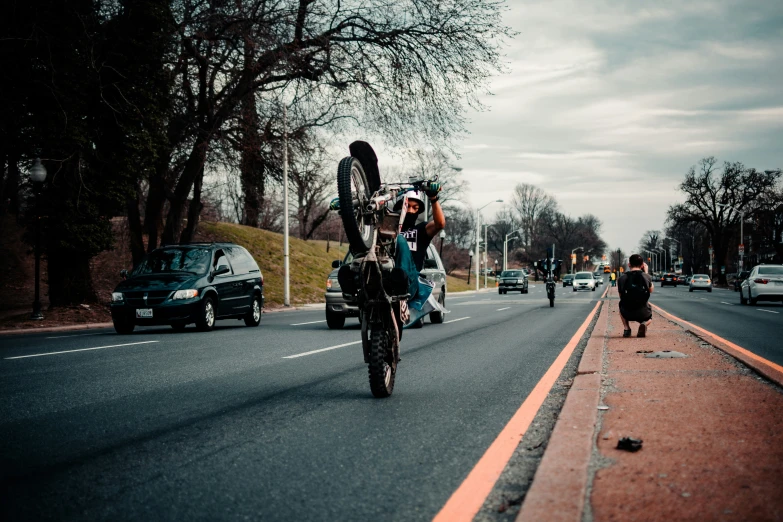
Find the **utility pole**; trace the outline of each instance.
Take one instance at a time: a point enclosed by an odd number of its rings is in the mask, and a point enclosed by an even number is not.
[[[290,283],[289,260],[289,219],[288,196],[288,149],[287,126],[287,108],[284,104],[283,109],[283,140],[284,144],[283,157],[283,175],[284,197],[284,306],[290,306]]]

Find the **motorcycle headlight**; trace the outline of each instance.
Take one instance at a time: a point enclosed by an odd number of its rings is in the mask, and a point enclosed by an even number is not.
[[[112,301],[113,303],[122,302],[124,301],[124,297],[123,293],[119,292],[112,292]]]
[[[193,298],[198,296],[198,291],[194,289],[189,289],[185,290],[179,290],[175,292],[172,298],[174,300],[188,299]]]

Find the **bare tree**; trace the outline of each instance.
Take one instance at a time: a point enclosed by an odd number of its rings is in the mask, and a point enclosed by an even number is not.
[[[557,207],[557,203],[554,197],[534,185],[523,183],[516,185],[512,198],[512,205],[517,213],[520,226],[524,233],[523,243],[531,247],[539,243],[539,235],[541,231],[541,225],[542,217],[546,215],[554,216]]]
[[[705,228],[710,237],[717,265],[725,264],[730,233],[739,224],[740,214],[736,209],[744,209],[746,214],[751,214],[759,210],[758,203],[766,192],[774,190],[780,175],[779,171],[760,172],[753,168],[748,168],[739,162],[731,163],[725,162],[721,170],[717,165],[718,160],[712,156],[701,160],[697,166],[691,167],[679,189],[687,196],[684,203],[671,206],[668,211],[667,222],[670,226],[681,224],[699,224]],[[726,284],[726,274],[718,274],[719,283]]]
[[[638,246],[640,253],[642,253],[646,250],[651,251],[658,248],[659,244],[662,240],[663,235],[660,230],[646,230],[640,240]]]

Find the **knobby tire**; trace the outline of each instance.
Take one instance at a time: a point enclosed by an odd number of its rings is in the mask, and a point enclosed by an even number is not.
[[[392,394],[395,382],[396,366],[392,350],[390,333],[384,329],[380,324],[371,330],[370,341],[370,360],[368,365],[370,386],[373,396],[377,398],[384,398],[388,397]],[[387,369],[390,374],[387,381]]]
[[[351,251],[359,255],[366,253],[372,247],[373,228],[365,223],[364,213],[366,212],[366,208],[355,209],[352,188],[352,180],[356,186],[359,206],[363,207],[368,204],[371,194],[369,185],[360,162],[355,158],[349,156],[340,161],[338,168],[338,193],[341,217]]]

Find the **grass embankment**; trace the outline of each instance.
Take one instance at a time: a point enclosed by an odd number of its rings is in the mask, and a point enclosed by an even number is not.
[[[264,277],[264,287],[267,307],[283,306],[283,282],[283,238],[282,234],[236,224],[213,222],[203,222],[199,224],[198,240],[226,241],[238,244],[246,248],[256,260]],[[343,259],[348,250],[347,243],[340,246],[334,240],[330,244],[330,251],[326,251],[327,242],[315,240],[305,241],[291,237],[289,245],[290,259],[290,299],[292,305],[323,302],[327,275],[332,271],[331,264],[334,259]],[[462,280],[447,275],[448,292],[451,293],[475,289]]]

